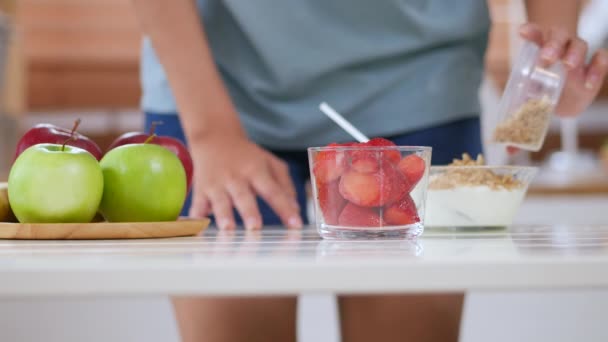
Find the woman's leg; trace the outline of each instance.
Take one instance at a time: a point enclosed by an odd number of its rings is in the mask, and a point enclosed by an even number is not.
[[[464,295],[459,294],[373,295],[340,297],[338,302],[340,311],[342,338],[344,342],[362,342],[366,341],[389,342],[415,341],[420,342],[458,342],[460,324]]]
[[[172,299],[174,310],[180,333],[183,342],[236,342],[247,341],[252,342],[283,341],[287,342],[296,341],[296,308],[297,302],[295,297],[259,297],[227,298],[219,297],[215,298],[199,297],[177,297]]]
[[[296,341],[296,309],[297,301],[296,297],[175,297],[172,302],[181,337],[183,342],[211,342],[220,341],[224,342],[251,341]],[[307,164],[301,162],[301,154],[293,153],[276,153],[287,162],[298,193],[298,199],[302,206],[303,220],[306,199],[304,185],[307,174]],[[145,129],[148,130],[153,121],[162,121],[163,125],[157,126],[156,131],[158,135],[172,136],[186,143],[177,114],[158,114],[146,113]],[[259,205],[265,224],[280,224],[280,220],[272,211],[267,204],[260,201]],[[190,196],[184,206],[182,214],[187,215],[190,205]],[[236,214],[237,222],[241,222],[240,218]]]
[[[343,342],[376,341],[380,342],[405,341],[430,342],[458,342],[464,294],[460,293],[447,293],[445,294],[344,296],[339,298]],[[467,119],[405,135],[388,138],[398,145],[420,145],[433,147],[432,163],[441,165],[450,163],[453,158],[458,158],[465,152],[474,156],[482,152],[479,119]]]

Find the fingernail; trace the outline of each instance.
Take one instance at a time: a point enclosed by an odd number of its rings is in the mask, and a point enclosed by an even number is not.
[[[570,67],[571,68],[575,68],[576,66],[576,57],[574,56],[569,56],[565,61],[566,66]]]
[[[589,90],[590,90],[594,89],[596,85],[599,81],[599,77],[596,75],[589,75],[585,83],[585,88]]]
[[[541,57],[546,60],[551,60],[555,58],[557,53],[555,49],[550,47],[543,49],[542,54],[541,52]]]
[[[224,220],[218,220],[218,227],[223,230],[225,230],[229,229],[230,225],[231,224],[229,220],[228,220],[222,219]]]
[[[254,230],[259,228],[260,226],[259,220],[256,218],[252,217],[245,219],[245,223],[246,229],[250,230]]]
[[[293,228],[298,229],[302,227],[302,221],[300,217],[298,216],[293,216],[288,220],[288,224],[289,228]]]

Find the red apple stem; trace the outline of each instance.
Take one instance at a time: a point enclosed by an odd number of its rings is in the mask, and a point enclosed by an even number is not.
[[[151,126],[148,134],[150,135],[150,136],[155,134],[156,127],[163,124],[163,121],[153,121],[152,123],[151,121]]]
[[[70,141],[75,141],[77,140],[77,136],[76,138],[75,133],[77,129],[81,122],[81,119],[79,118],[75,120],[74,124],[70,133],[70,137],[63,142],[61,151],[63,152],[67,143]]]
[[[144,142],[144,144],[147,144],[151,142],[156,136],[156,134],[153,134],[149,136]]]
[[[75,120],[74,125],[71,131],[70,136],[72,137],[76,131],[81,122],[81,119],[79,118]]]

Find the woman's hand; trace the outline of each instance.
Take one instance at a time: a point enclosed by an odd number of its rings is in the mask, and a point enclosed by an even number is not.
[[[604,49],[597,50],[587,64],[586,59],[588,46],[585,41],[564,29],[556,27],[549,29],[544,29],[534,23],[526,23],[521,26],[519,31],[522,38],[533,42],[541,47],[541,58],[545,64],[550,65],[557,61],[561,61],[567,70],[566,82],[556,109],[556,114],[563,117],[576,116],[582,113],[594,100],[602,86],[608,70],[608,52]],[[520,150],[514,147],[507,147],[508,154],[514,155]]]
[[[567,77],[561,97],[556,110],[556,114],[562,116],[575,116],[581,114],[592,102],[597,95],[604,81],[608,68],[608,53],[604,48],[596,51],[590,61],[586,64],[586,58],[588,46],[586,42],[577,36],[569,34],[567,30],[559,28],[543,29],[535,24],[530,23],[521,25],[520,34],[524,39],[537,43],[541,48],[541,59],[548,65],[561,60],[567,69]]]
[[[213,213],[217,224],[220,229],[232,229],[236,226],[232,208],[236,208],[247,229],[259,229],[263,224],[256,199],[256,194],[260,196],[277,214],[288,228],[300,228],[302,224],[295,189],[289,174],[287,165],[275,156],[240,135],[231,135],[220,134],[208,137],[204,141],[191,144],[194,166],[193,195],[190,217],[203,217]]]

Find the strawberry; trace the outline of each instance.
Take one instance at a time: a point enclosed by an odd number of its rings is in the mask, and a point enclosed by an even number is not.
[[[334,225],[338,223],[338,218],[347,201],[340,195],[338,187],[339,181],[334,181],[329,183],[325,183],[317,182],[317,198],[319,206],[324,218],[324,222],[327,224]]]
[[[387,159],[393,163],[393,164],[397,165],[401,159],[401,153],[396,149],[387,149],[386,151],[382,151],[383,158]],[[373,138],[366,143],[367,146],[380,147],[395,147],[395,144],[389,140],[382,138]]]
[[[423,176],[425,171],[426,165],[425,160],[415,154],[411,154],[401,159],[397,166],[401,173],[405,176],[407,180],[410,185],[410,189],[407,190],[410,191],[413,189]]]
[[[395,149],[395,150],[388,149],[384,151],[378,150],[369,150],[361,149],[363,150],[350,151],[349,155],[351,163],[350,164],[352,169],[359,172],[365,172],[369,173],[377,171],[382,163],[389,162],[395,165],[400,161],[401,155],[399,151]],[[394,147],[396,145],[390,141],[382,138],[374,138],[365,143],[361,143],[356,146],[364,147]]]
[[[327,183],[338,179],[346,169],[346,165],[344,156],[344,152],[335,150],[327,150],[318,152],[315,154],[314,159],[313,172],[317,180],[323,183]],[[332,143],[326,147],[338,147],[343,145]]]
[[[381,179],[379,173],[363,173],[351,170],[343,174],[342,178],[340,179],[339,190],[342,196],[349,201],[360,206],[369,206],[367,207],[379,206],[381,202],[381,197],[389,198],[390,191],[386,192],[382,195]]]
[[[384,208],[383,213],[383,218],[387,225],[407,225],[416,223],[420,222],[416,207],[414,202],[410,195],[408,194],[399,201]]]
[[[338,221],[341,226],[364,227],[380,227],[384,225],[384,223],[377,210],[375,209],[357,206],[349,202],[344,208],[341,213],[339,217]]]
[[[375,156],[376,152],[370,151],[353,151],[350,153],[351,161],[351,169],[358,172],[368,173],[372,173],[378,171],[379,167],[379,159]]]
[[[383,168],[385,178],[385,182],[390,182],[391,193],[386,205],[397,201],[406,196],[413,187],[405,176],[398,171],[395,167],[390,164],[386,164]]]
[[[358,172],[351,169],[343,174],[340,180],[339,189],[342,196],[347,200],[359,206],[370,207],[375,207],[382,206],[392,200],[395,200],[397,195],[401,194],[401,190],[394,190],[394,186],[402,186],[394,183],[395,177],[399,175],[390,163],[385,163],[377,172],[369,173]]]

